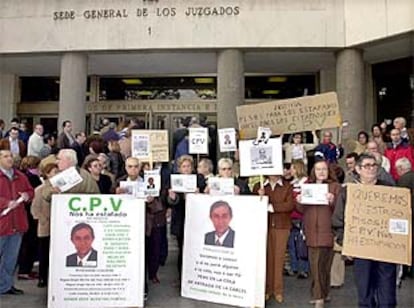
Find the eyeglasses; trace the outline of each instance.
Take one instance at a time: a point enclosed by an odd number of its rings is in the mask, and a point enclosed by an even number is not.
[[[127,168],[138,168],[138,165],[127,165]]]
[[[223,168],[219,168],[224,171],[228,170],[232,170],[232,168],[230,167],[227,167]]]
[[[364,164],[366,165],[361,165],[361,168],[366,169],[373,169],[378,167],[378,165],[376,164]]]

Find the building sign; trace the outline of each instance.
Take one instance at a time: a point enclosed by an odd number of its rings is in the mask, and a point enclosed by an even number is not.
[[[192,101],[180,102],[175,102],[167,101],[157,102],[153,101],[149,102],[138,101],[140,102],[128,101],[113,101],[109,102],[105,102],[87,103],[87,113],[96,113],[137,112],[172,113],[216,113],[216,104],[214,101],[206,102],[207,101],[199,102]]]
[[[174,6],[164,5],[166,6],[146,5],[147,3],[151,4],[153,2],[143,1],[143,6],[132,9],[122,8],[97,8],[82,10],[73,10],[75,9],[54,11],[52,17],[54,21],[67,21],[79,19],[92,20],[105,20],[116,19],[118,20],[130,18],[140,18],[144,19],[150,17],[160,18],[187,17],[209,17],[232,16],[238,16],[241,12],[241,8],[236,5],[226,5],[208,6],[204,5],[181,7],[179,8]]]

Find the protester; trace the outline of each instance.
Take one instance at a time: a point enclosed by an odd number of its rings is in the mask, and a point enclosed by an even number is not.
[[[23,234],[28,230],[28,225],[27,216],[24,204],[31,200],[34,194],[33,188],[25,175],[13,167],[13,162],[12,153],[8,150],[0,150],[0,214],[0,251],[0,295],[7,294],[16,295],[23,294],[23,291],[14,287],[14,274],[18,255]]]
[[[88,151],[85,145],[86,140],[86,136],[84,132],[79,132],[75,134],[75,142],[71,145],[72,149],[75,150],[75,151],[77,155],[78,165],[79,167],[83,165],[86,155],[87,157]]]
[[[291,163],[296,160],[302,160],[307,167],[308,163],[307,152],[312,150],[316,148],[319,144],[319,140],[317,136],[315,131],[312,132],[313,138],[313,143],[305,143],[307,144],[302,143],[303,136],[302,133],[294,133],[291,137],[291,142],[286,143],[282,146],[285,154],[284,163]],[[283,134],[279,137],[283,138]]]
[[[84,168],[90,173],[92,177],[96,182],[99,188],[100,193],[103,194],[109,194],[113,192],[112,189],[112,182],[110,177],[104,174],[102,174],[102,166],[98,158],[92,158],[85,162],[85,164]]]
[[[37,231],[37,221],[35,221],[30,211],[31,203],[25,203],[28,223],[28,229],[23,236],[19,254],[18,263],[19,270],[18,271],[18,279],[28,280],[37,278],[33,270],[34,263],[37,259],[37,250],[38,244]],[[20,166],[20,171],[26,175],[33,189],[42,184],[38,168],[41,159],[35,156],[27,156],[22,159]]]
[[[356,282],[358,294],[358,303],[360,307],[396,307],[396,265],[391,263],[371,260],[372,259],[354,258],[354,274]],[[361,184],[366,185],[383,185],[387,186],[390,185],[377,179],[377,171],[378,165],[374,157],[369,154],[362,154],[359,158],[356,167],[356,171],[359,175]],[[335,233],[337,242],[342,246],[344,230],[344,220],[345,206],[347,202],[346,188],[342,190],[337,202],[332,219],[332,226]]]
[[[72,134],[72,122],[68,120],[65,120],[62,124],[62,128],[63,130],[58,137],[57,142],[57,147],[60,149],[70,149],[74,143],[75,139]]]
[[[346,158],[346,167],[347,169],[345,175],[344,183],[354,183],[358,182],[357,177],[358,177],[356,171],[355,172],[356,160],[357,162],[359,156],[357,153],[353,152],[352,152],[348,154],[347,154],[345,160]]]
[[[0,150],[8,150],[12,153],[13,157],[19,157],[21,158],[26,156],[27,149],[26,146],[23,141],[19,139],[19,132],[18,128],[12,127],[9,131],[9,136],[0,140]]]
[[[197,167],[197,172],[202,175],[203,175],[206,181],[207,181],[209,177],[213,177],[214,176],[213,171],[214,166],[211,160],[207,158],[204,158],[200,160]]]
[[[373,124],[371,128],[371,137],[370,141],[375,141],[378,146],[378,151],[383,155],[386,148],[386,144],[384,141],[383,136],[380,125],[378,124]],[[368,143],[367,147],[367,149],[369,145]]]
[[[283,269],[283,264],[291,226],[291,214],[294,208],[293,197],[293,186],[288,182],[283,180],[280,175],[271,175],[266,181],[261,188],[259,183],[255,185],[253,192],[261,196],[265,195],[269,197],[267,250],[267,259],[266,266],[267,270],[266,277],[266,300],[269,300],[273,294],[277,303],[282,303],[284,300]]]
[[[325,131],[323,134],[323,138],[321,143],[315,148],[315,156],[319,157],[320,158],[326,159],[328,163],[337,163],[339,158],[343,156],[344,152],[343,148],[339,146],[338,148],[332,141],[332,133],[329,131]]]
[[[108,142],[108,147],[109,151],[107,155],[108,155],[110,161],[109,170],[115,177],[117,179],[125,174],[125,166],[124,159],[121,153],[121,149],[118,142],[113,140],[112,140]]]
[[[315,305],[315,307],[323,307],[325,302],[330,301],[329,293],[330,289],[330,275],[333,256],[333,235],[331,229],[331,218],[335,205],[336,199],[340,190],[340,186],[336,181],[335,175],[330,168],[327,161],[323,160],[315,162],[309,178],[309,183],[328,184],[328,193],[327,195],[328,205],[307,205],[301,204],[302,197],[300,193],[297,197],[297,209],[303,213],[304,227],[306,238],[306,242],[309,252],[309,259],[311,272],[312,286],[311,290],[312,296],[310,303]]]
[[[400,130],[396,128],[391,130],[391,143],[387,147],[385,151],[384,156],[388,158],[390,162],[391,167],[390,172],[395,181],[399,180],[399,176],[396,170],[395,164],[398,159],[405,157],[411,162],[412,166],[414,165],[413,148],[402,140]]]
[[[43,135],[44,130],[42,125],[40,124],[36,124],[34,130],[33,134],[30,137],[28,141],[28,155],[36,156],[37,157],[41,157],[41,150],[42,150],[44,146]]]
[[[46,287],[48,283],[49,263],[50,232],[51,204],[42,198],[42,192],[45,184],[43,184],[35,188],[34,198],[31,207],[31,212],[34,218],[38,220],[38,225],[37,232],[39,247],[38,245],[39,263],[39,275],[37,287],[41,288]],[[45,180],[52,177],[58,173],[58,168],[56,163],[47,163],[41,170],[42,176]]]

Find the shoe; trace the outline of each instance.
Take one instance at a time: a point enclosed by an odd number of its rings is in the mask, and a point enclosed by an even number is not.
[[[13,286],[9,289],[9,290],[1,294],[16,295],[20,295],[24,294],[23,290],[18,289]]]
[[[33,277],[29,274],[18,274],[18,280],[30,280],[37,279]]]
[[[271,294],[267,293],[265,295],[265,301],[269,301],[271,298]]]
[[[304,272],[300,272],[297,277],[299,279],[307,279],[309,277],[308,273]]]
[[[313,307],[318,308],[323,308],[324,306],[324,300],[322,299],[318,299],[316,300],[315,301],[315,306]]]
[[[331,297],[328,295],[329,296],[325,297],[324,302],[330,302],[331,301]]]
[[[298,273],[296,271],[288,270],[285,269],[284,271],[284,275],[287,276],[294,276]]]
[[[275,297],[275,299],[277,303],[283,303],[284,300],[283,295],[279,294],[278,293]]]
[[[314,305],[319,301],[325,301],[322,299],[313,299],[309,301],[309,304]]]
[[[159,278],[156,276],[150,280],[155,284],[159,284],[160,282]]]
[[[37,285],[38,288],[43,288],[47,287],[47,282],[43,280],[39,280],[38,284]]]

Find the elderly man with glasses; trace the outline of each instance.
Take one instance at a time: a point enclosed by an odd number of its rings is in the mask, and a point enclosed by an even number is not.
[[[358,296],[358,303],[359,307],[396,307],[396,264],[391,263],[360,258],[354,258],[354,274],[356,281]],[[389,186],[391,185],[378,179],[377,174],[378,164],[375,157],[365,153],[360,155],[355,169],[359,176],[360,183],[364,185],[378,185]],[[346,201],[346,188],[343,188],[337,201],[332,220],[332,228],[337,238],[337,242],[342,245],[344,233],[344,217]]]

